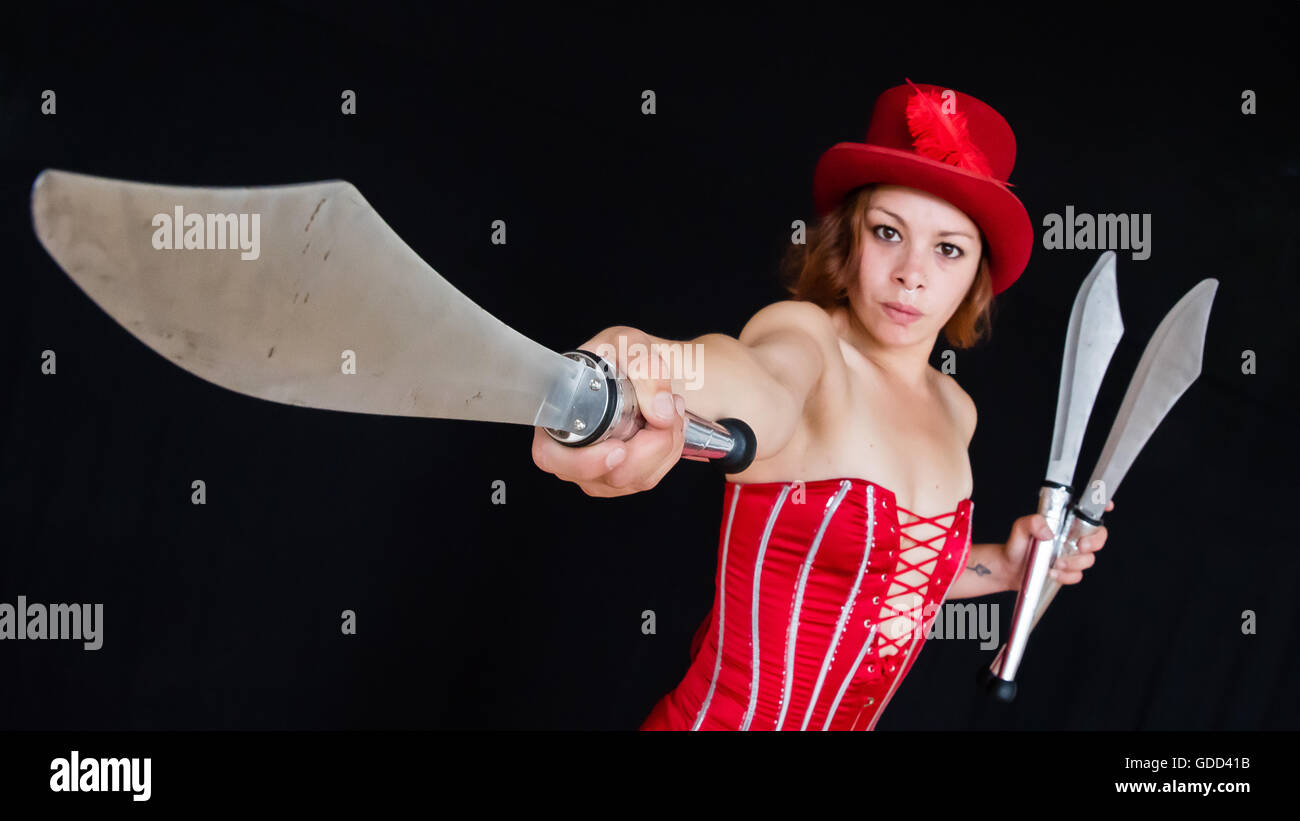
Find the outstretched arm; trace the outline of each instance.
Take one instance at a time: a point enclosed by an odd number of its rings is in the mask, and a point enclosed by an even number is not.
[[[754,431],[758,446],[756,460],[768,459],[780,452],[793,437],[807,402],[829,369],[834,368],[842,361],[833,327],[825,312],[810,302],[781,301],[762,308],[748,321],[737,339],[723,334],[709,334],[683,344],[700,345],[704,355],[695,386],[674,378],[673,391],[685,397],[687,408],[708,419],[738,418],[747,422]]]
[[[650,489],[679,461],[682,449],[683,406],[705,419],[738,418],[749,424],[757,437],[757,460],[773,457],[792,440],[806,403],[839,347],[827,313],[809,302],[782,301],[761,309],[747,324],[738,339],[720,333],[680,342],[657,337],[623,325],[606,329],[580,347],[617,359],[617,366],[629,374],[648,425],[626,441],[609,440],[587,448],[565,448],[537,428],[534,438],[533,459],[540,468],[579,485],[589,496],[618,496]],[[688,345],[698,366],[698,374],[672,373],[673,351],[680,351]],[[663,366],[650,373],[632,361],[639,351],[643,358],[655,359]]]

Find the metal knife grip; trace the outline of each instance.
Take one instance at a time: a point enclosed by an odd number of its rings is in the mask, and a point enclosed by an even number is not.
[[[741,420],[729,418],[713,422],[705,419],[687,410],[685,436],[682,458],[698,461],[713,461],[726,473],[740,473],[752,463],[756,446],[756,441],[752,429]]]
[[[1075,516],[1072,507],[1067,513],[1062,529],[1066,536],[1061,545],[1056,557],[1076,555],[1079,551],[1077,542],[1100,527]],[[1046,582],[1043,592],[1036,611],[1031,632],[1037,625],[1043,614],[1052,601],[1061,586],[1059,582],[1049,577]],[[1054,557],[1052,565],[1056,562]]]
[[[1048,579],[1048,572],[1055,557],[1064,517],[1070,502],[1071,488],[1052,484],[1044,484],[1039,491],[1038,513],[1042,514],[1054,536],[1046,540],[1033,540],[1026,557],[1024,572],[1007,642],[990,666],[986,685],[1000,700],[1009,701],[1015,697],[1014,680],[1024,653],[1042,597],[1044,584]]]
[[[605,384],[593,383],[593,393],[583,399],[591,404],[582,416],[598,421],[584,436],[545,428],[550,436],[562,444],[573,447],[589,446],[610,439],[628,440],[647,424],[639,408],[634,384],[624,375],[613,376],[609,362],[588,351],[574,351],[565,355],[600,369],[606,375]],[[697,461],[710,461],[729,474],[739,473],[751,465],[756,453],[756,438],[749,425],[738,419],[728,418],[713,422],[687,410],[682,458]]]

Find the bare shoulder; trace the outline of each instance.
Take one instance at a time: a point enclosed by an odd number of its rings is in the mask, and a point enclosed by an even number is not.
[[[754,314],[743,329],[739,338],[742,343],[751,344],[773,333],[800,332],[812,338],[824,352],[838,352],[838,338],[829,314],[823,309],[812,302],[796,300],[783,300],[766,306]]]
[[[974,401],[961,387],[957,380],[950,375],[936,371],[938,384],[942,395],[960,429],[963,439],[968,445],[972,438],[977,424],[977,410]]]
[[[813,383],[844,385],[846,366],[834,323],[827,311],[812,302],[797,300],[783,300],[766,306],[754,314],[739,335],[740,343],[755,349],[767,347],[771,353],[761,357],[767,360],[768,367],[787,383],[809,386]],[[801,354],[791,355],[793,350],[799,350]]]

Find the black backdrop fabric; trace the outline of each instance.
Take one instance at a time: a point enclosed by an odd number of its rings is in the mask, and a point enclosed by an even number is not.
[[[685,461],[649,493],[596,500],[533,465],[530,427],[336,413],[262,402],[212,386],[165,361],[116,324],[61,272],[31,231],[29,186],[43,168],[184,185],[264,185],[348,179],[417,253],[484,309],[550,349],[570,350],[602,328],[621,323],[674,339],[738,331],[758,308],[785,297],[776,272],[794,220],[812,220],[811,173],[820,153],[838,140],[862,140],[875,96],[905,79],[959,89],[994,105],[1014,126],[1020,149],[1011,179],[1037,227],[1035,251],[1021,280],[999,298],[992,339],[958,355],[956,377],[981,412],[972,446],[974,542],[1004,541],[1014,518],[1032,512],[1048,455],[1065,332],[1073,295],[1100,252],[1044,248],[1043,217],[1064,212],[1151,214],[1150,258],[1117,251],[1124,336],[1099,395],[1076,479],[1085,482],[1147,339],[1173,302],[1204,277],[1219,279],[1199,378],[1175,406],[1117,491],[1108,544],[1082,582],[1062,592],[1031,641],[1014,705],[989,705],[977,691],[973,673],[993,657],[974,640],[928,642],[878,729],[1298,730],[1300,632],[1295,421],[1297,256],[1296,4],[1234,5],[1231,16],[1074,6],[1068,14],[903,6],[523,10],[458,6],[345,8],[285,2],[143,7],[35,4],[9,10],[0,57],[0,194],[5,242],[0,601],[103,603],[103,648],[63,641],[0,641],[0,729],[634,729],[686,669],[690,639],[712,603],[724,485],[712,467]],[[1000,604],[1002,639],[1015,601],[1008,592],[981,601]],[[357,92],[357,114],[340,114],[342,90]],[[341,633],[341,611],[356,611],[356,635]],[[56,115],[41,114],[43,90],[57,92]],[[56,351],[57,374],[41,373],[42,351]],[[191,504],[193,480],[206,482],[206,505]],[[490,242],[496,219],[508,224],[506,245]],[[657,112],[641,113],[643,90],[655,91]],[[1245,89],[1257,95],[1257,114],[1241,112]],[[655,611],[656,632],[642,633],[645,610]],[[505,482],[506,504],[491,501],[496,481]]]

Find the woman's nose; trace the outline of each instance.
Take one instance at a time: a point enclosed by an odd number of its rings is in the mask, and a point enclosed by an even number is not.
[[[905,289],[909,291],[915,290],[919,286],[923,284],[923,277],[918,271],[913,269],[901,273],[896,277],[896,281]]]
[[[916,250],[908,254],[896,276],[897,281],[907,290],[912,290],[924,284],[924,266],[926,262],[924,251]]]

